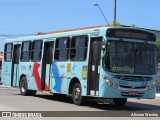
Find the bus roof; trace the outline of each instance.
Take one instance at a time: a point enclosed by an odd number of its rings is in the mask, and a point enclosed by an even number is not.
[[[62,30],[49,32],[43,33],[44,34],[52,34],[66,32],[76,31],[83,30],[92,29],[104,27],[109,27],[113,26],[111,23],[110,25],[98,26],[92,26],[80,28],[76,28],[67,30]]]
[[[32,40],[43,39],[51,37],[62,37],[63,35],[66,36],[64,35],[74,34],[71,32],[74,32],[76,34],[84,34],[94,32],[98,29],[100,30],[101,29],[116,28],[125,28],[139,30],[146,31],[152,33],[154,32],[147,30],[138,28],[134,28],[121,26],[113,26],[111,23],[110,25],[94,26],[79,28],[70,29],[66,30],[62,30],[49,32],[43,33],[34,34],[33,36],[29,36],[17,38],[6,39],[5,42],[21,41]],[[80,30],[81,32],[81,33],[79,32]],[[61,36],[58,36],[59,35]]]
[[[55,35],[57,35],[61,34],[61,36],[63,32],[63,34],[67,34],[71,32],[77,32],[77,34],[81,33],[78,31],[82,31],[82,35],[84,32],[89,33],[92,31],[93,33],[94,30],[103,28],[106,29],[112,26],[112,25],[107,26],[109,25],[104,25],[102,26],[94,26],[90,27],[78,28],[66,30],[62,30],[50,32],[43,33],[39,34],[35,34],[32,36],[28,36],[17,38],[6,39],[5,42],[19,41],[24,40],[28,40],[26,39],[30,40],[31,38],[31,40],[40,39],[44,39],[50,37],[55,37]]]

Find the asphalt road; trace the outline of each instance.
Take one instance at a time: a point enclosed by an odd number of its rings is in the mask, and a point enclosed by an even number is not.
[[[69,97],[63,97],[58,98],[52,95],[45,95],[39,92],[36,96],[24,96],[20,95],[19,89],[15,88],[8,88],[0,86],[0,111],[103,111],[101,112],[105,111],[105,112],[113,115],[114,116],[115,116],[122,113],[123,115],[126,111],[127,116],[130,113],[137,113],[135,114],[144,113],[146,112],[158,114],[160,118],[160,96],[157,96],[156,99],[150,100],[145,99],[141,100],[135,99],[128,99],[128,102],[122,107],[118,107],[113,104],[111,100],[107,101],[106,100],[102,100],[99,102],[95,101],[91,101],[89,100],[85,106],[79,106],[75,105],[72,103],[72,99]]]

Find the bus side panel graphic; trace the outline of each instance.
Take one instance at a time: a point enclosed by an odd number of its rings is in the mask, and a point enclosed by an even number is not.
[[[38,69],[40,66],[40,64],[35,62],[34,65],[32,75],[34,78],[35,79],[38,90],[41,90],[41,79],[39,74]],[[49,90],[49,88],[45,82],[45,90]]]
[[[61,88],[62,79],[59,74],[58,69],[58,68],[55,62],[52,62],[52,71],[54,78],[55,82],[55,86],[53,88],[55,91],[60,92]]]

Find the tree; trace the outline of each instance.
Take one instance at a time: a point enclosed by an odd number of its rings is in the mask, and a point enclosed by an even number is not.
[[[114,26],[120,26],[122,25],[115,20],[114,21]]]
[[[135,24],[132,24],[131,27],[134,28],[136,27]]]

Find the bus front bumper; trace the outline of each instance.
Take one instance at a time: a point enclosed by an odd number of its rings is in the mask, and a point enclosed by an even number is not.
[[[155,85],[152,89],[148,90],[132,89],[120,89],[118,86],[117,89],[109,86],[108,84],[103,84],[101,88],[100,89],[99,93],[99,97],[104,98],[133,98],[148,99],[155,99],[156,88]]]

